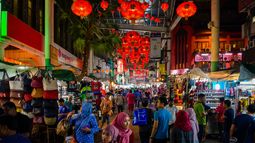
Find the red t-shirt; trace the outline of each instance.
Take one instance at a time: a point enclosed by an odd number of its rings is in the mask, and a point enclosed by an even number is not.
[[[217,116],[218,122],[219,122],[223,123],[224,121],[224,116],[225,108],[223,103],[222,103],[216,108],[215,112],[216,111],[217,114],[218,112],[218,118]]]
[[[127,97],[128,104],[135,104],[135,95],[133,93],[129,93],[128,92]]]

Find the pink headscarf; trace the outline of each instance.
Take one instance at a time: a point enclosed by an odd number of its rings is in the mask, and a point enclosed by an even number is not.
[[[109,133],[112,137],[112,142],[116,142],[117,140],[118,134],[119,136],[119,131],[116,127],[112,125],[108,125],[104,130]]]
[[[128,116],[129,118],[128,114],[127,114],[123,112],[122,112],[118,114],[115,118],[112,123],[119,131],[118,143],[129,143],[129,139],[131,134],[132,134],[132,130],[131,129],[127,129],[123,127],[124,125],[125,120]]]
[[[198,123],[197,121],[195,112],[193,108],[190,108],[186,109],[187,114],[188,113],[191,125],[193,132],[193,139],[194,141],[198,141],[197,133],[199,132],[199,128]]]

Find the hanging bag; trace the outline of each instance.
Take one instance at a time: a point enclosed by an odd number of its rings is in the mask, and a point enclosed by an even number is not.
[[[45,78],[43,78],[43,87],[44,91],[47,91],[58,90],[57,80],[53,78],[50,72],[48,71],[47,73],[46,71]]]
[[[41,88],[34,88],[31,95],[33,98],[42,98],[43,96],[43,89]]]
[[[10,92],[9,81],[9,77],[5,69],[0,69],[0,76],[2,73],[2,79],[0,79],[0,92],[5,93],[6,93]]]
[[[17,75],[13,81],[9,81],[10,90],[13,91],[23,91],[24,89],[24,83],[22,77],[19,75]]]
[[[48,91],[44,91],[43,94],[43,99],[51,100],[54,99],[52,100],[57,100],[58,98],[58,91],[56,90],[50,90]]]
[[[24,95],[23,91],[10,91],[10,97],[13,98],[19,99],[23,99]]]
[[[31,93],[33,88],[31,87],[32,77],[31,79],[32,75],[30,72],[26,72],[26,74],[25,72],[23,76],[24,88],[24,92],[27,93]]]
[[[41,75],[41,70],[38,70],[36,74],[34,75],[36,76],[33,76],[31,84],[31,87],[36,88],[43,88],[43,84],[42,83],[43,77]]]

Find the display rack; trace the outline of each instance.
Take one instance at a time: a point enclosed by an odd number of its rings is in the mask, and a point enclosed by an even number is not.
[[[210,106],[212,110],[213,109],[214,109],[220,104],[219,99],[223,97],[225,97],[225,92],[222,90],[203,90],[195,92],[195,100],[197,100],[197,95],[201,94],[205,94],[206,96],[206,105]]]

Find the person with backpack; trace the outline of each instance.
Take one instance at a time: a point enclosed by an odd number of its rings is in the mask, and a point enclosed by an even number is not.
[[[231,101],[229,100],[225,100],[224,103],[225,108],[224,117],[224,138],[225,142],[224,140],[225,143],[229,143],[230,135],[230,131],[231,125],[233,121],[234,117],[234,111],[231,107]]]
[[[103,117],[101,127],[101,129],[106,121],[108,126],[110,122],[110,116],[112,113],[112,102],[109,98],[109,94],[107,94],[101,103],[100,107],[102,112],[102,119]]]
[[[167,143],[169,136],[168,129],[168,125],[171,119],[171,114],[167,109],[166,111],[165,107],[167,104],[167,100],[165,96],[161,95],[158,100],[157,103],[157,109],[158,109],[154,114],[154,121],[151,135],[150,139],[150,143]]]
[[[236,117],[233,122],[230,131],[230,140],[233,141],[237,141],[239,143],[246,143],[245,141],[247,138],[247,141],[252,138],[253,135],[251,135],[252,133],[248,131],[249,126],[251,126],[252,125],[254,117],[255,117],[255,105],[253,104],[252,104],[247,107],[248,113],[249,114],[241,114],[237,116]],[[253,127],[249,127],[251,128]],[[252,143],[254,143],[253,141]]]
[[[119,92],[116,97],[115,102],[117,106],[118,113],[123,112],[123,111],[125,100],[124,98]]]
[[[147,118],[143,121],[146,122],[141,125],[139,125],[139,134],[141,143],[149,143],[151,133],[152,129],[153,121],[153,110],[149,108],[148,107],[148,101],[149,103],[148,99],[144,98],[142,100],[142,108],[138,109],[137,109],[139,114],[139,110],[144,111],[146,112],[140,112],[143,113],[147,114],[145,115],[138,115],[140,116],[144,116]],[[137,118],[139,117],[135,117],[133,118]]]

